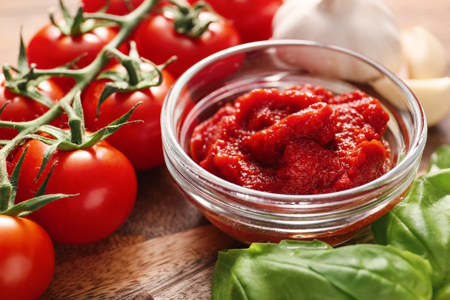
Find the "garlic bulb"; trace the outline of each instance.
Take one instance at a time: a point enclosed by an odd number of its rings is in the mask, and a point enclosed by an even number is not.
[[[402,61],[402,54],[400,42],[400,34],[391,11],[382,0],[287,0],[277,11],[273,20],[273,39],[297,39],[308,40],[340,46],[362,54],[376,61],[394,72],[398,70]],[[355,66],[355,61],[345,60],[335,65],[333,72],[348,79],[356,79],[360,76],[368,76],[360,66]],[[284,61],[291,64],[302,63],[309,59],[320,59],[320,53],[307,53],[314,56],[305,58],[303,53],[289,53],[285,51],[279,55]],[[331,61],[339,61],[339,57]]]
[[[426,79],[442,77],[447,74],[448,66],[445,50],[443,44],[439,41],[437,37],[421,26],[414,26],[401,31],[401,43],[406,61],[406,66],[410,79]]]

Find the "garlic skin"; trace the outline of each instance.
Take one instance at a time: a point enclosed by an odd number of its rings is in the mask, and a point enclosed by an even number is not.
[[[408,75],[410,79],[427,79],[443,77],[447,74],[448,64],[445,49],[442,43],[438,39],[438,38],[420,25],[401,30],[401,43],[406,62],[406,67],[408,71]]]
[[[334,45],[349,49],[364,55],[376,61],[393,72],[398,70],[402,61],[402,51],[400,41],[400,33],[395,21],[393,14],[386,4],[381,0],[287,0],[277,11],[273,20],[273,39],[296,39],[307,40]],[[354,61],[344,60],[338,57],[330,60],[334,62],[334,70],[328,70],[347,79],[357,79],[359,75],[365,77],[376,76],[376,74],[365,74],[366,70],[354,65]],[[319,54],[304,58],[302,53],[288,53],[284,51],[280,55],[281,59],[291,64],[300,64],[309,59],[321,59]]]
[[[405,79],[404,82],[411,90],[415,95],[423,107],[426,117],[428,126],[432,126],[435,125],[444,118],[445,118],[450,109],[450,77],[439,77],[441,78],[423,79]]]

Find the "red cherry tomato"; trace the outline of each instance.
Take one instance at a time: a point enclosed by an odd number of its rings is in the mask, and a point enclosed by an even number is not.
[[[60,193],[71,194],[80,194],[75,197],[61,199],[51,203],[31,214],[34,220],[45,229],[53,241],[68,244],[85,244],[95,242],[110,235],[123,224],[132,210],[135,200],[137,189],[136,175],[130,162],[124,155],[108,143],[103,141],[88,149],[69,151],[56,150],[51,157],[49,162],[39,180],[34,182],[41,164],[44,152],[49,146],[37,140],[31,140],[25,144],[13,159],[14,166],[22,154],[24,148],[28,146],[28,150],[25,156],[20,174],[16,199],[19,202],[32,198],[54,163],[57,162],[49,181],[46,192],[48,194]]]
[[[224,20],[217,21],[210,24],[207,31],[202,34],[199,38],[194,38],[176,32],[174,26],[174,15],[170,12],[166,11],[161,13],[150,15],[148,19],[142,22],[138,27],[134,36],[138,51],[141,55],[157,64],[162,64],[171,57],[175,55],[178,59],[167,67],[167,70],[177,78],[190,67],[202,59],[221,50],[240,44],[241,40],[237,31],[228,21]],[[210,12],[202,12],[199,16],[200,19],[206,19],[214,17]]]
[[[76,68],[82,68],[90,64],[96,57],[103,47],[111,41],[116,35],[117,29],[106,27],[99,27],[94,29],[89,32],[74,37],[64,35],[57,27],[52,24],[48,24],[36,33],[31,39],[27,49],[29,64],[34,63],[38,69],[50,69],[64,65],[83,55],[84,55],[75,65]],[[55,78],[60,85],[67,91],[73,86],[74,81],[70,78]]]
[[[145,170],[160,165],[164,162],[162,147],[160,121],[160,113],[164,99],[174,80],[173,76],[163,69],[163,80],[161,85],[137,91],[124,93],[117,92],[108,97],[102,104],[100,110],[99,119],[96,118],[96,112],[99,98],[108,80],[103,79],[91,83],[83,97],[83,107],[85,116],[86,128],[92,131],[102,128],[124,114],[139,102],[142,102],[133,113],[130,120],[142,120],[143,122],[125,125],[107,139],[111,144],[127,156],[136,170]],[[144,71],[148,71],[153,70],[153,67],[146,63],[142,63],[140,68]],[[109,69],[118,71],[125,72],[125,68],[119,64]]]
[[[225,18],[229,19],[238,30],[244,43],[269,39],[272,35],[272,22],[273,16],[284,0],[207,0],[207,1],[217,13]],[[199,0],[189,0],[190,3],[194,3]]]
[[[5,79],[2,73],[0,76],[0,108],[8,101],[9,101],[0,116],[0,120],[7,121],[13,121],[17,122],[24,121],[29,121],[38,117],[47,111],[48,107],[27,97],[15,94],[9,91],[5,86]],[[39,91],[56,102],[60,100],[64,95],[63,90],[55,83],[51,80],[44,80],[38,86]],[[8,128],[0,128],[0,139],[13,139],[17,134],[17,130]],[[59,126],[61,122],[58,118],[52,125]]]
[[[110,3],[106,12],[110,14],[119,15],[125,15],[131,12],[130,7],[128,7],[125,0],[110,0]],[[108,0],[82,0],[84,7],[84,11],[89,13],[96,12],[102,9],[106,4]],[[131,0],[130,2],[132,10],[136,8],[145,0]]]
[[[54,272],[55,260],[53,245],[51,240],[46,232],[36,223],[28,219],[8,216],[4,215],[0,215],[0,235],[1,239],[0,246],[0,299],[19,299],[23,300],[32,299],[38,299],[46,290],[50,282]]]

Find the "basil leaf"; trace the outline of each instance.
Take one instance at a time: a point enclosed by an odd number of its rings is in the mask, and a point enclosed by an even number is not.
[[[307,299],[308,293],[298,294],[298,290],[309,290],[309,294],[316,294],[325,289],[331,291],[335,299],[349,299],[323,278],[308,269],[307,262],[316,250],[318,255],[328,250],[328,247],[320,247],[323,243],[318,242],[310,246],[306,243],[302,243],[297,247],[291,243],[292,251],[288,247],[271,244],[252,244],[248,250],[229,250],[225,252],[220,252],[213,276],[211,299],[280,299]],[[305,252],[305,258],[293,254],[300,252],[302,248]]]
[[[439,287],[439,288],[435,290],[433,296],[433,300],[446,300],[450,299],[450,277],[448,274],[445,280],[444,278],[443,284]]]
[[[444,278],[450,270],[450,168],[427,174],[417,179],[412,185],[411,189],[405,197],[405,199],[400,203],[389,213],[374,223],[372,227],[375,239],[380,244],[388,244],[398,248],[412,252],[421,256],[429,261],[433,269],[433,274],[432,278],[433,286],[437,288],[444,283]]]
[[[442,169],[445,169],[450,168],[450,146],[442,146],[436,150],[431,156],[430,160],[430,164],[428,168],[428,172],[433,172],[438,171]]]
[[[432,295],[432,287],[430,277],[431,267],[427,261],[420,257],[408,251],[403,251],[391,246],[386,246],[362,244],[358,245],[342,247],[319,256],[315,258],[311,263],[311,268],[324,276],[336,286],[354,299],[431,299]]]
[[[228,299],[274,299],[307,299],[307,293],[298,294],[299,289],[309,290],[309,294],[319,293],[324,289],[332,291],[336,300],[349,299],[328,282],[307,268],[307,260],[330,249],[330,245],[317,241],[311,243],[305,242],[285,242],[279,244],[281,245],[254,243],[246,250],[237,249],[219,252],[219,256],[213,274],[211,298],[219,300]],[[298,255],[304,251],[305,258]],[[294,280],[295,284],[291,285]]]
[[[431,299],[432,290],[429,275],[431,268],[428,262],[417,255],[388,246],[366,245],[348,246],[334,249],[326,244],[316,241],[312,242],[290,241],[277,244],[253,244],[247,249],[238,249],[219,252],[219,256],[213,275],[211,299],[218,299],[222,300],[231,299],[285,300],[294,299],[304,300],[315,299],[362,299],[366,300],[377,299]]]

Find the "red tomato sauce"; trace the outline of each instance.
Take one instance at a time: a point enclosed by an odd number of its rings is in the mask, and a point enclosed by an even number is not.
[[[303,85],[290,88],[282,92],[275,89],[256,89],[236,99],[233,105],[228,104],[218,110],[213,116],[196,127],[191,138],[191,157],[202,167],[218,177],[247,188],[274,193],[303,195],[336,192],[359,186],[378,178],[391,169],[391,155],[388,143],[382,137],[387,127],[389,116],[378,100],[361,91],[355,91],[339,95],[335,95],[321,87]]]

